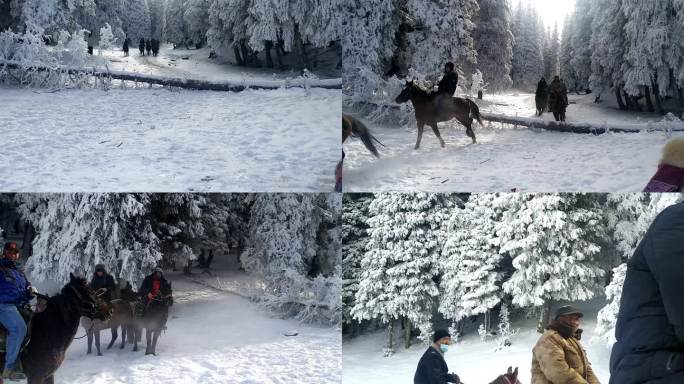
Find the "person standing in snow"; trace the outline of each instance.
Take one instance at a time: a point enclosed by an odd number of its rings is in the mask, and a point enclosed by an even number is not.
[[[565,121],[565,111],[567,107],[568,103],[567,96],[567,89],[564,83],[560,80],[559,76],[555,76],[548,89],[549,95],[549,100],[548,104],[553,114],[556,121]]]
[[[668,142],[663,149],[663,154],[658,166],[658,170],[645,187],[643,192],[684,192],[684,138],[677,138]]]
[[[444,73],[438,84],[438,89],[435,96],[434,101],[435,108],[438,114],[442,111],[447,111],[451,109],[453,105],[452,98],[457,88],[458,80],[458,75],[452,62],[446,62],[444,69]]]
[[[684,203],[680,203],[667,208],[657,216],[636,249],[632,258],[628,261],[615,332],[616,342],[613,346],[610,361],[610,384],[684,384],[684,301],[681,295],[684,290]]]
[[[536,105],[537,115],[540,116],[545,112],[548,106],[549,93],[549,88],[546,82],[544,77],[542,77],[538,84],[535,94],[535,101]]]
[[[444,358],[444,354],[448,349],[451,342],[450,335],[446,330],[437,330],[433,336],[433,343],[423,355],[419,361],[414,377],[414,384],[432,384],[461,383],[459,376],[454,373],[449,373],[447,364]]]
[[[172,297],[172,291],[170,283],[164,278],[162,268],[156,267],[152,274],[145,277],[138,292],[138,294],[144,302],[146,306],[156,299],[164,299]]]
[[[25,380],[26,376],[16,368],[16,363],[19,357],[20,350],[25,338],[27,330],[26,322],[20,313],[18,308],[27,304],[32,299],[31,286],[26,277],[17,267],[16,263],[20,256],[19,250],[16,243],[9,242],[4,244],[2,259],[0,259],[0,323],[7,330],[5,362],[2,378],[9,380]]]
[[[144,38],[141,38],[139,42],[139,47],[140,55],[143,56],[145,55],[145,42]]]
[[[599,381],[595,375],[588,360],[586,352],[580,342],[581,335],[580,320],[583,316],[582,312],[571,306],[564,306],[557,309],[554,318],[536,344],[533,349],[532,370],[532,384],[599,384]]]
[[[149,39],[148,38],[145,42],[145,49],[147,56],[149,56],[151,55],[152,47],[151,40]]]
[[[129,38],[125,38],[123,44],[123,48],[124,56],[128,56],[129,54]]]
[[[108,302],[116,298],[116,285],[113,277],[107,273],[103,264],[97,264],[95,268],[95,272],[90,282],[90,286],[94,291],[103,290],[105,291],[100,297],[103,301]]]

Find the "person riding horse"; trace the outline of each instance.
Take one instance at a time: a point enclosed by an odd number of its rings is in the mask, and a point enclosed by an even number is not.
[[[162,268],[157,267],[152,274],[147,276],[143,281],[139,290],[138,289],[138,294],[144,304],[144,308],[146,308],[151,304],[153,300],[159,300],[170,303],[172,302],[172,291],[170,283],[164,278]]]
[[[549,107],[553,113],[554,117],[556,121],[565,121],[565,112],[568,105],[567,90],[566,86],[562,80],[560,80],[559,76],[555,76],[549,87]]]
[[[537,86],[535,94],[535,100],[537,115],[540,116],[545,112],[548,106],[549,98],[549,87],[544,77],[542,77]]]
[[[27,332],[26,322],[20,313],[18,307],[26,306],[32,297],[32,288],[25,275],[17,268],[16,263],[20,256],[19,250],[16,243],[10,242],[4,244],[3,257],[0,261],[0,270],[3,276],[0,280],[0,322],[8,332],[4,370],[2,374],[2,379],[17,380],[26,380],[26,375],[17,369],[16,363]]]
[[[108,302],[116,298],[116,284],[113,277],[107,273],[103,264],[97,264],[95,268],[95,272],[90,282],[90,285],[93,290],[98,291],[103,290],[104,292],[99,296],[103,301]]]
[[[455,65],[451,62],[446,62],[444,69],[444,73],[438,84],[438,89],[434,101],[437,112],[447,111],[452,108],[452,98],[457,88],[458,82],[458,75],[455,71]]]

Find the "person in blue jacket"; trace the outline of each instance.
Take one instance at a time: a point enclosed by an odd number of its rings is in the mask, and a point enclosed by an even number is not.
[[[610,361],[610,384],[684,384],[684,288],[684,203],[679,203],[664,210],[653,222],[628,263],[626,275],[623,287],[615,334],[617,342],[613,345]]]
[[[4,244],[2,257],[0,261],[0,322],[8,332],[5,362],[2,378],[12,380],[25,380],[26,376],[15,367],[27,330],[26,324],[17,307],[27,304],[31,299],[31,286],[24,274],[17,268],[16,263],[20,256],[19,250],[16,243],[9,242]]]

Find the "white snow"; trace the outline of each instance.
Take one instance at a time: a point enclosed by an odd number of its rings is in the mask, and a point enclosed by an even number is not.
[[[478,384],[489,383],[499,375],[505,373],[508,366],[519,367],[519,380],[523,383],[529,383],[531,379],[531,369],[532,349],[540,336],[535,329],[535,320],[514,321],[511,328],[521,328],[520,332],[511,339],[513,346],[495,352],[496,345],[494,341],[482,342],[476,332],[472,332],[450,347],[445,356],[450,371],[458,374],[463,382],[470,384]],[[383,348],[387,340],[387,330],[382,330],[352,339],[343,341],[343,376],[345,384],[382,384],[386,383],[401,384],[413,384],[413,377],[418,362],[427,347],[421,343],[413,344],[407,351],[403,346],[403,339],[396,339],[395,354],[390,357],[383,357]],[[577,305],[586,313],[581,326],[584,330],[582,341],[593,369],[601,383],[608,383],[610,348],[603,342],[595,338],[594,330],[596,323],[596,305],[591,304],[591,311],[584,305]]]
[[[0,131],[6,149],[0,153],[0,173],[13,176],[3,178],[0,187],[6,191],[165,191],[313,191],[333,190],[334,168],[339,159],[339,123],[341,94],[339,90],[310,89],[310,95],[300,88],[265,91],[249,90],[242,92],[170,91],[163,89],[68,90],[52,93],[41,90],[0,88]]]
[[[66,360],[56,374],[56,384],[99,384],[150,383],[179,384],[258,383],[270,384],[301,383],[339,383],[341,379],[341,343],[339,329],[310,325],[303,325],[293,320],[276,319],[263,312],[243,297],[221,291],[196,282],[200,277],[189,278],[171,273],[175,301],[167,325],[168,329],[159,339],[156,356],[144,356],[144,346],[136,354],[128,344],[124,350],[118,349],[119,342],[110,350],[103,349],[104,356],[86,355],[87,339],[75,340],[68,350]],[[102,344],[106,345],[110,338],[108,331],[102,331]],[[294,338],[283,335],[294,330],[299,333]],[[222,275],[237,278],[238,272]],[[243,274],[238,280],[247,281],[247,277]],[[83,329],[79,329],[77,337],[83,335]]]
[[[440,132],[447,145],[442,149],[430,128],[426,127],[420,149],[414,150],[417,129],[414,125],[407,127],[384,126],[365,121],[373,133],[385,146],[380,148],[381,158],[377,159],[367,152],[359,140],[349,140],[345,143],[344,190],[348,192],[361,191],[465,191],[478,192],[518,190],[540,192],[599,191],[640,192],[655,172],[663,145],[671,138],[664,132],[615,133],[601,135],[575,134],[507,127],[502,129],[502,124],[485,122],[485,128],[475,125],[478,144],[473,145],[458,122],[440,123]],[[642,122],[645,130],[649,123],[663,118],[653,114],[637,114],[616,110],[607,103],[593,104],[594,95],[579,96],[571,95],[567,116],[569,122],[591,122],[598,125]],[[517,93],[506,95],[487,95],[484,102],[477,101],[482,112],[527,117],[534,116],[534,94]],[[553,115],[546,113],[542,119],[551,120]],[[684,133],[676,132],[671,136],[682,137]]]

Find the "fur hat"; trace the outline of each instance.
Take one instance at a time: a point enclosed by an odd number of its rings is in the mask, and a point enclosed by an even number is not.
[[[674,166],[680,168],[684,168],[684,138],[676,138],[669,141],[665,146],[663,150],[662,158],[660,163],[669,165]]]
[[[656,173],[645,187],[644,192],[675,192],[684,189],[684,138],[678,138],[672,140],[665,145],[662,157]]]

